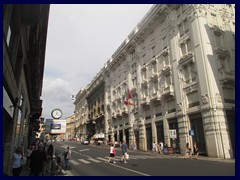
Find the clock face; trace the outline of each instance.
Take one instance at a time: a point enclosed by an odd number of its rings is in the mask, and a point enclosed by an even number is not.
[[[54,109],[51,114],[54,119],[58,119],[61,118],[62,114],[62,111],[59,109]]]

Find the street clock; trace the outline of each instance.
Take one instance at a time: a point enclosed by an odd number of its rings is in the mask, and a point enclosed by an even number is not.
[[[51,115],[54,119],[60,119],[62,116],[62,111],[60,109],[56,108],[57,109],[52,110]]]

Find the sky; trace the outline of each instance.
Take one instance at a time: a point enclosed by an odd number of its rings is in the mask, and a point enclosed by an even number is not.
[[[63,113],[62,120],[74,113],[75,106],[71,95],[75,95],[79,92],[81,88],[85,88],[94,78],[108,60],[141,20],[153,5],[151,4],[52,4],[50,7],[49,21],[47,39],[44,71],[42,95],[43,105],[42,117],[46,119],[51,119],[51,111],[56,108],[60,108]]]

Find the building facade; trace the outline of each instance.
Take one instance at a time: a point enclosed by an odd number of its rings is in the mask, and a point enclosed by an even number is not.
[[[81,89],[78,93],[75,98],[74,105],[75,103],[75,112],[76,130],[76,137],[80,138],[81,141],[87,138],[88,137],[87,128],[87,124],[89,119],[88,118],[88,107],[86,99],[87,95],[87,93],[86,89]]]
[[[7,175],[11,175],[11,161],[12,155],[16,147],[21,146],[25,151],[30,144],[37,137],[37,133],[40,127],[39,125],[40,121],[39,121],[42,111],[42,100],[40,99],[42,90],[42,84],[45,58],[45,54],[47,31],[50,4],[39,5],[18,5],[4,4],[3,7],[3,173]]]
[[[65,139],[68,140],[73,140],[75,138],[76,134],[76,127],[75,114],[71,115],[66,118],[66,128]]]
[[[146,151],[151,149],[153,142],[164,142],[167,146],[172,147],[174,143],[180,152],[184,154],[186,142],[192,144],[197,141],[201,153],[212,157],[235,158],[235,5],[227,4],[181,4],[171,5],[162,4],[154,5],[119,47],[97,76],[86,89],[91,98],[95,95],[104,99],[104,113],[101,120],[104,124],[105,138],[109,141],[126,141],[129,145],[136,144],[138,149]],[[88,122],[96,122],[92,116],[98,109],[88,103],[94,104],[96,100],[91,101],[87,100],[90,115]],[[124,106],[125,94],[129,89],[133,105]],[[94,93],[105,92],[99,96]],[[97,129],[93,125],[93,134]]]

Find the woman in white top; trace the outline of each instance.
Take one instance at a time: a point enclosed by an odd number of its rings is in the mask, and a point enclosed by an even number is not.
[[[22,148],[20,147],[18,147],[15,152],[14,154],[13,152],[12,163],[12,172],[13,176],[20,176],[20,174],[22,170],[22,166],[21,161],[23,157],[22,154]]]
[[[114,144],[112,144],[110,148],[110,156],[108,162],[109,164],[111,162],[116,163],[115,158],[116,151],[114,147]]]

